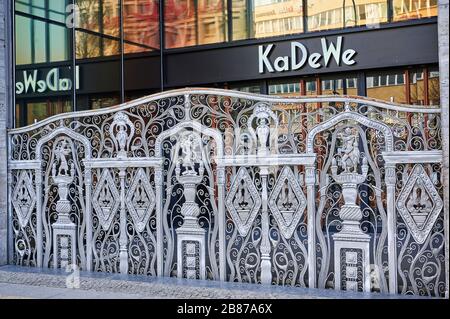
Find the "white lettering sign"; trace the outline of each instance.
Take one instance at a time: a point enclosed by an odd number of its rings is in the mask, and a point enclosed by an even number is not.
[[[51,92],[57,92],[68,91],[72,89],[72,80],[69,78],[61,78],[59,68],[53,68],[47,72],[44,78],[39,78],[39,71],[37,70],[28,71],[24,70],[23,73],[23,82],[16,82],[16,95],[24,94],[41,93],[50,91]],[[79,66],[76,66],[76,89],[79,89]]]
[[[264,46],[263,44],[258,47],[259,59],[259,73],[263,73],[266,71],[271,73],[275,72],[293,71],[301,69],[307,63],[311,68],[316,69],[330,66],[330,62],[334,61],[337,66],[341,66],[341,63],[349,66],[355,64],[354,56],[358,53],[352,49],[343,50],[343,40],[342,36],[339,36],[334,43],[325,38],[321,38],[321,52],[309,53],[306,46],[299,42],[291,42],[291,50],[290,55],[274,57],[271,59],[270,55],[276,45],[272,44]]]

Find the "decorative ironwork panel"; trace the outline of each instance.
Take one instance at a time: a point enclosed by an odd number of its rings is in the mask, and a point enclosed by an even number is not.
[[[33,170],[23,170],[15,170],[10,173],[9,179],[10,191],[12,191],[12,195],[10,198],[12,205],[12,222],[11,220],[13,235],[12,233],[13,240],[14,252],[12,261],[15,265],[30,266],[37,266],[36,245],[37,220],[36,205],[36,196]]]
[[[309,96],[292,98],[256,95],[224,90],[186,89],[166,92],[105,109],[58,115],[27,127],[9,131],[9,247],[13,264],[41,267],[69,267],[75,264],[88,271],[112,272],[311,287],[438,296],[445,295],[445,266],[444,233],[441,134],[439,109],[400,105],[359,97],[333,96]]]
[[[441,181],[441,164],[400,164],[396,166],[397,182],[396,187],[398,195],[397,203],[398,209],[396,236],[396,241],[398,257],[398,292],[405,294],[440,296],[445,293],[445,276],[443,270],[445,266],[444,244],[445,240],[442,196],[443,198],[443,187]]]

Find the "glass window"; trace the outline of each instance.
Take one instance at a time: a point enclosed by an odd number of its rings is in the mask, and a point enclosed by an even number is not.
[[[301,81],[298,79],[287,81],[286,80],[282,82],[278,81],[270,82],[268,87],[270,96],[271,95],[279,95],[292,96],[296,96],[300,95],[300,82]]]
[[[58,98],[53,98],[45,100],[38,100],[26,102],[18,102],[16,105],[16,127],[24,126],[32,124],[36,122],[47,118],[51,116],[66,112],[72,111],[71,102],[70,97],[60,97]]]
[[[411,19],[416,19],[437,16],[438,9],[437,6],[437,0],[393,0],[393,20],[396,21]]]
[[[410,104],[417,105],[425,105],[425,82],[424,80],[423,69],[416,69],[409,71],[409,84],[410,100]]]
[[[21,16],[16,14],[15,21],[15,27],[16,61],[16,65],[30,64],[33,62],[32,53],[32,20],[26,17]]]
[[[195,9],[194,0],[168,0],[164,2],[165,7],[164,11],[165,33],[165,42],[166,48],[173,48],[191,46],[195,45],[197,41],[196,40]]]
[[[255,0],[251,1],[243,0],[232,0],[233,24],[233,40],[238,40],[252,38],[260,38],[299,33],[303,32],[303,11],[302,0]]]
[[[295,20],[302,19],[303,13],[302,0],[253,0],[253,9],[252,16],[255,33],[250,35],[251,37],[258,38],[283,35],[303,32],[302,23],[296,23]],[[261,29],[257,27],[264,23],[270,23],[274,25],[274,28]]]
[[[15,17],[16,51],[16,64],[20,65],[38,63],[55,62],[66,61],[70,59],[69,44],[70,29],[52,22],[47,22],[22,16],[18,12]]]
[[[56,1],[48,1],[48,18],[51,20],[56,21],[61,23],[65,23],[66,22],[66,18],[68,18],[69,11],[68,9],[66,13],[67,6],[71,4],[73,0],[60,0]]]
[[[260,94],[261,92],[261,86],[259,85],[234,85],[230,86],[230,89],[233,90],[249,93],[253,93]]]
[[[307,9],[308,29],[310,31],[314,31],[330,29],[365,25],[370,26],[375,26],[381,23],[387,22],[387,0],[356,0],[352,1],[346,0],[339,1],[319,0],[309,0]]]
[[[245,39],[250,37],[250,31],[248,27],[250,25],[248,19],[248,12],[246,4],[248,0],[228,0],[232,2],[232,11],[233,37],[232,35],[233,40],[238,40]]]
[[[406,88],[404,82],[404,78],[403,71],[386,71],[384,72],[380,72],[368,73],[366,78],[367,86],[367,96],[369,97],[392,102],[405,104],[407,102],[406,95]],[[395,79],[395,83],[390,84],[388,79]]]
[[[119,0],[76,0],[76,3],[79,7],[80,12],[79,27],[76,32],[76,57],[77,59],[116,55],[120,54],[120,13]]]
[[[90,109],[98,109],[116,105],[120,103],[120,98],[117,96],[107,96],[105,97],[93,97],[89,99],[90,101],[89,100]]]
[[[428,97],[429,105],[440,105],[440,91],[439,72],[438,67],[432,67],[428,69]]]
[[[63,26],[50,23],[49,26],[49,54],[50,54],[49,58],[51,62],[60,61],[65,61],[70,60],[70,48],[69,50],[70,44],[70,36],[71,30]]]
[[[227,0],[169,0],[165,2],[165,13],[164,17],[165,23],[165,40],[166,48],[176,48],[205,44],[223,42],[227,40]]]
[[[310,81],[305,81],[306,93],[305,95],[317,95],[316,82],[315,80],[308,80]]]
[[[197,0],[197,16],[198,40],[198,44],[206,44],[223,42],[227,40],[227,0]]]
[[[125,43],[124,48],[125,53],[131,53],[151,51],[155,49],[159,49],[159,0],[124,0],[124,14],[123,18],[124,38]]]
[[[338,78],[334,77],[322,77],[321,84],[321,95],[357,95],[357,78],[351,77]]]

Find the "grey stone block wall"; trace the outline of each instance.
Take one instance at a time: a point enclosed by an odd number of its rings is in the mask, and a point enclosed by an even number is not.
[[[448,140],[449,132],[449,0],[439,0],[438,3],[439,7],[438,16],[438,32],[439,54],[440,88],[440,98],[442,113],[442,124],[443,160],[444,197],[444,212],[446,240],[445,250],[446,254],[446,297],[449,298],[449,215],[449,138]]]
[[[10,67],[8,52],[9,45],[6,40],[8,38],[6,33],[7,29],[6,27],[8,22],[6,19],[8,16],[7,11],[8,1],[1,1],[0,4],[0,264],[7,264],[7,157],[6,130],[8,123],[9,97],[8,91],[10,86],[8,74]]]

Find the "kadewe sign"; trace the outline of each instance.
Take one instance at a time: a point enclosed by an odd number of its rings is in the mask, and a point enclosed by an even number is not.
[[[290,42],[290,49],[287,55],[278,55],[274,52],[276,48],[276,44],[259,45],[258,50],[258,69],[260,74],[266,73],[285,72],[299,70],[307,66],[313,69],[328,68],[333,62],[335,66],[345,65],[350,66],[354,65],[356,62],[355,58],[357,54],[356,50],[349,48],[344,48],[342,36],[338,36],[335,41],[328,40],[324,37],[320,38],[320,50],[314,51],[301,42],[297,41]]]

